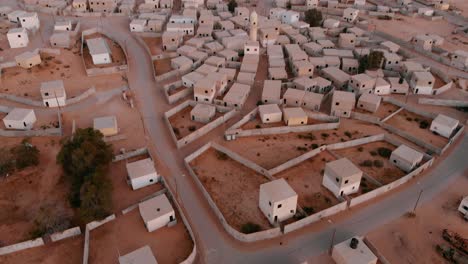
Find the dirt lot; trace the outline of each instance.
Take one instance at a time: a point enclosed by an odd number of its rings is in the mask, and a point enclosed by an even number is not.
[[[104,68],[116,66],[123,65],[127,64],[125,54],[123,50],[117,43],[113,41],[105,35],[98,33],[85,36],[86,41],[88,39],[99,38],[101,37],[105,39],[111,51],[111,55],[112,63],[99,65],[95,65],[92,60],[92,58],[86,45],[83,50],[83,54],[85,65],[87,69],[94,68]]]
[[[179,112],[169,118],[169,122],[170,122],[172,127],[176,131],[176,136],[178,140],[190,134],[200,128],[206,125],[205,124],[191,120],[190,112],[191,112],[193,108],[192,106],[188,106]],[[216,113],[212,120],[214,120],[223,115],[223,113],[217,112]]]
[[[415,218],[403,216],[371,232],[367,236],[388,260],[390,263],[412,264],[435,263],[448,263],[441,256],[436,253],[435,246],[438,244],[449,245],[442,238],[442,232],[445,227],[458,233],[462,236],[468,238],[468,230],[465,222],[457,211],[458,206],[461,198],[467,194],[468,184],[467,172],[463,175],[450,184],[448,188],[444,190],[432,200],[419,207],[416,212],[417,214]]]
[[[345,157],[349,159],[364,172],[381,183],[385,185],[398,179],[405,175],[405,173],[390,162],[388,158],[383,157],[379,155],[377,149],[380,148],[386,148],[392,151],[397,148],[395,146],[387,142],[383,141],[379,141],[366,144],[357,147],[345,148],[347,149],[334,150],[334,152],[341,156]],[[371,161],[375,163],[370,166],[365,166],[363,163],[366,161]],[[376,160],[380,161],[382,165],[380,168],[375,166]]]
[[[304,153],[316,145],[328,144],[360,138],[366,135],[374,135],[386,132],[378,126],[354,120],[342,118],[339,129],[335,130],[314,131],[309,133],[291,133],[278,135],[246,137],[239,138],[234,141],[222,141],[220,143],[238,153],[242,153],[244,157],[255,162],[266,169],[271,169],[283,163]],[[346,130],[351,133],[351,138],[345,135]]]
[[[371,114],[378,117],[382,120],[383,119],[392,113],[399,109],[399,107],[395,105],[390,103],[382,102],[380,105],[380,106],[376,112],[375,113],[371,113],[367,111],[361,109],[357,109],[356,107],[355,111],[360,113],[367,114]]]
[[[180,215],[176,213],[177,224],[172,227],[164,227],[152,232],[148,232],[137,208],[131,212],[125,215],[118,216],[116,220],[110,222],[94,230],[90,234],[90,249],[89,264],[100,263],[118,263],[118,255],[125,255],[137,249],[146,245],[150,246],[154,255],[159,263],[179,263],[187,258],[192,251],[193,247],[193,243],[188,232],[185,227]]]
[[[67,195],[68,188],[63,181],[61,169],[56,162],[56,156],[60,148],[59,141],[60,137],[46,137],[44,138],[32,138],[31,143],[40,149],[40,164],[36,167],[31,167],[14,173],[7,177],[0,180],[0,204],[2,211],[0,215],[0,242],[5,245],[12,244],[32,238],[29,233],[35,229],[34,221],[42,208],[48,214],[63,219],[65,223],[73,218],[73,211],[69,206]],[[20,143],[22,138],[0,138],[0,146],[9,148]]]
[[[257,173],[229,158],[224,156],[220,156],[215,149],[209,149],[190,164],[208,192],[230,225],[240,231],[242,225],[248,222],[252,222],[260,225],[262,229],[268,229],[270,226],[266,218],[260,210],[258,206],[259,192],[260,185],[269,181],[264,176]]]
[[[67,98],[72,98],[81,94],[93,86],[99,91],[119,87],[125,84],[120,74],[106,75],[105,79],[102,76],[88,77],[83,66],[82,60],[78,49],[71,50],[61,49],[61,55],[56,55],[42,54],[42,63],[30,69],[25,69],[18,67],[8,68],[4,69],[1,77],[0,88],[0,92],[25,97],[36,100],[41,100],[40,89],[41,82],[56,80],[63,80],[66,91]]]
[[[326,163],[335,160],[334,156],[327,151],[324,151],[319,154],[299,164],[276,175],[277,178],[285,178],[291,187],[295,190],[298,195],[298,204],[311,214],[328,208],[339,203],[336,197],[332,193],[322,186],[323,172]]]
[[[29,264],[54,264],[58,263],[65,264],[77,264],[82,263],[83,248],[84,242],[84,235],[68,239],[67,239],[54,243],[47,244],[44,246],[21,251],[3,256],[0,256],[0,262],[4,264],[31,263]]]
[[[142,37],[142,39],[145,43],[147,47],[148,47],[150,51],[152,56],[161,54],[163,52],[161,48],[162,46],[162,38],[160,37]]]
[[[279,127],[286,126],[286,125],[283,121],[279,122],[273,123],[264,124],[261,120],[259,116],[256,117],[256,118],[248,122],[242,126],[241,125],[241,129],[248,130],[252,129],[265,128]],[[317,119],[308,118],[307,124],[305,125],[312,125],[324,123],[323,121],[315,120]]]
[[[171,66],[171,58],[163,58],[165,59],[154,60],[153,63],[155,71],[155,75],[158,76],[171,71],[173,70]]]
[[[429,129],[432,120],[424,117],[405,110],[403,110],[385,122],[388,124],[397,128],[401,129],[406,132],[421,139],[423,139],[427,142],[437,147],[442,148],[448,143],[447,139],[441,136],[433,134]],[[419,127],[421,121],[425,121],[428,123],[428,127],[423,129]]]

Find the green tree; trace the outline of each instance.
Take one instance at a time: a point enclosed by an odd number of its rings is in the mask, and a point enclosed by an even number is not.
[[[87,223],[96,219],[102,219],[111,213],[112,205],[112,184],[106,176],[104,172],[100,170],[98,170],[85,181],[81,188],[80,195],[80,207],[79,211],[80,215],[80,218],[83,222]]]
[[[364,70],[373,69],[377,69],[381,67],[384,56],[383,52],[379,51],[371,51],[369,55],[362,56],[359,60],[359,64],[358,73],[363,73],[366,71]]]
[[[321,26],[321,25],[323,18],[322,14],[320,10],[313,8],[315,9],[308,9],[305,13],[305,22],[310,23],[308,24],[312,27],[317,27]]]
[[[228,3],[228,9],[232,14],[235,10],[235,9],[238,5],[236,1],[237,0],[230,0]]]
[[[39,151],[35,146],[31,145],[29,139],[25,139],[17,146],[16,146],[10,150],[15,160],[15,165],[17,169],[22,169],[31,166],[37,166],[39,163]]]

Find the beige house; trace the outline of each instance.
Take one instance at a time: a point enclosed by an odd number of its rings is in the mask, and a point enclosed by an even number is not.
[[[28,69],[33,67],[34,66],[41,64],[41,58],[38,52],[31,52],[27,51],[17,56],[15,56],[15,60],[18,66],[22,68]]]
[[[410,87],[411,87],[414,94],[418,94],[431,95],[435,80],[434,76],[429,72],[414,72],[411,77],[410,82]]]
[[[297,206],[298,195],[288,184],[285,179],[281,178],[276,180],[265,183],[260,185],[259,196],[259,207],[262,212],[267,218],[270,223],[274,225],[291,218],[295,215]]]
[[[388,70],[392,70],[394,71],[399,70],[401,65],[402,59],[403,58],[395,53],[385,52],[384,55],[384,63],[383,65],[384,69]]]
[[[216,94],[216,81],[208,78],[202,78],[195,83],[194,90],[194,99],[195,101],[206,102],[211,103],[213,100]]]
[[[283,104],[287,106],[294,106],[298,107],[302,106],[303,102],[303,98],[306,92],[304,90],[300,90],[292,88],[288,88],[284,94],[283,97]]]
[[[281,81],[277,80],[265,80],[264,82],[262,94],[261,99],[263,103],[268,104],[280,104],[281,102]]]
[[[147,159],[142,159],[134,162],[130,162],[126,164],[127,173],[128,175],[127,179],[133,190],[135,190],[157,183],[162,178],[157,172],[154,166],[154,161],[150,158],[145,158]]]
[[[158,263],[152,252],[150,247],[147,245],[145,246],[140,248],[134,251],[122,256],[119,256],[119,264],[156,264]]]
[[[332,253],[332,259],[338,264],[377,264],[378,258],[364,242],[361,237],[354,237],[333,246]]]
[[[235,77],[237,72],[236,69],[230,68],[221,68],[217,71],[220,73],[226,74],[228,82],[230,83],[234,81]]]
[[[227,93],[226,94],[224,98],[223,97],[224,106],[228,106],[237,108],[238,109],[242,108],[250,92],[250,86],[245,84],[238,83],[234,83]]]
[[[273,28],[263,28],[259,30],[259,40],[262,47],[267,47],[275,44],[279,35],[279,32]]]
[[[217,52],[217,55],[221,57],[225,58],[226,61],[238,61],[239,59],[239,57],[238,52],[236,52],[232,50],[228,49],[224,49],[224,50]]]
[[[214,80],[216,84],[216,90],[217,92],[216,96],[224,94],[227,87],[228,82],[228,78],[226,73],[220,72],[212,72],[214,73],[210,73],[205,77],[208,79]]]
[[[410,61],[405,61],[401,63],[403,65],[401,69],[404,76],[411,76],[414,72],[418,72],[427,71],[421,64],[416,62]]]
[[[117,120],[115,116],[106,116],[104,117],[94,118],[93,122],[93,126],[94,130],[97,130],[101,132],[105,137],[109,136],[113,136],[117,134],[119,130],[117,124]]]
[[[15,108],[12,109],[6,116],[6,117],[2,119],[6,129],[27,130],[28,130],[32,129],[34,124],[37,120],[35,113],[33,109]]]
[[[218,68],[217,67],[206,64],[203,64],[194,71],[197,72],[205,76],[211,73],[217,72]]]
[[[342,48],[349,49],[354,49],[356,45],[356,35],[352,33],[342,33],[339,35],[338,42],[338,46]]]
[[[203,74],[196,72],[191,72],[183,76],[182,77],[182,83],[185,87],[189,88],[193,88],[197,82],[205,77]]]
[[[310,56],[318,56],[322,54],[322,50],[323,50],[322,46],[318,44],[315,42],[308,42],[310,43],[305,43],[302,47],[306,53]]]
[[[429,36],[422,34],[414,37],[413,38],[411,42],[414,45],[417,47],[427,51],[431,51],[434,43],[433,39]]]
[[[316,80],[310,78],[306,76],[302,76],[304,77],[295,78],[293,81],[294,88],[297,89],[311,92],[312,91],[313,91],[317,84]]]
[[[394,42],[389,41],[385,41],[380,44],[383,48],[384,48],[388,50],[389,52],[393,53],[397,53],[399,51],[400,47],[399,45],[394,43]]]
[[[390,77],[386,79],[389,81],[391,88],[391,93],[400,94],[408,94],[409,89],[409,85],[406,81],[405,79],[396,77]]]
[[[10,48],[20,48],[28,46],[29,42],[28,34],[26,29],[24,28],[10,28],[7,34],[8,43],[9,41]]]
[[[357,18],[359,13],[359,10],[352,8],[345,8],[343,14],[343,18],[346,22],[350,23],[354,22]]]
[[[54,80],[56,81],[52,81],[42,82],[41,84],[40,91],[43,102],[46,107],[52,107],[65,106],[66,104],[66,94],[63,82],[62,80]]]
[[[214,66],[218,68],[223,67],[224,67],[225,63],[226,63],[226,59],[222,57],[215,56],[211,56],[207,59],[206,59],[204,63],[208,65]]]
[[[456,66],[463,68],[467,68],[468,66],[468,51],[460,50],[456,50],[450,55],[451,61],[451,65]]]
[[[348,74],[336,67],[329,67],[322,70],[322,74],[324,78],[330,81],[336,87],[345,89],[350,79],[350,75]]]
[[[391,86],[389,82],[388,82],[384,79],[378,76],[375,83],[374,94],[381,95],[387,95],[391,93]]]
[[[291,108],[283,108],[283,117],[284,121],[287,126],[293,126],[306,125],[308,121],[308,117],[304,110],[300,107],[293,107]]]
[[[183,70],[181,71],[187,70],[191,68],[193,64],[193,61],[185,56],[179,56],[172,59],[171,60],[171,67],[174,69]]]
[[[259,105],[258,109],[259,111],[259,115],[261,120],[263,124],[272,123],[281,122],[282,118],[282,112],[280,108],[279,108],[277,104],[268,104],[264,105]]]
[[[156,230],[165,226],[169,226],[176,223],[175,212],[171,204],[165,194],[161,194],[148,200],[141,202],[138,206],[140,214],[146,227],[148,232],[152,232]]]
[[[423,153],[421,153],[405,145],[401,145],[393,151],[390,157],[390,160],[393,164],[401,169],[406,172],[410,172],[420,164],[424,156]]]
[[[323,98],[323,94],[316,93],[312,92],[305,92],[305,94],[302,100],[302,107],[308,109],[316,111],[319,111],[321,106],[321,103]]]
[[[250,54],[259,55],[260,50],[260,46],[258,41],[247,41],[244,45],[244,53],[245,55]]]
[[[318,93],[325,93],[331,90],[332,86],[331,82],[328,80],[322,77],[317,77],[310,80],[314,81],[316,83],[313,87],[313,90],[311,91]]]
[[[195,106],[191,111],[190,114],[192,120],[197,122],[204,123],[208,123],[212,121],[216,114],[216,107],[212,105],[198,103]]]
[[[237,76],[236,82],[237,81],[238,83],[245,84],[251,86],[254,84],[255,78],[256,73],[243,72],[239,72]]]
[[[363,172],[355,165],[351,161],[346,158],[341,158],[341,159],[329,162],[325,164],[324,174],[323,178],[322,185],[332,192],[337,198],[358,192]]]
[[[178,49],[179,47],[183,42],[183,34],[178,32],[172,32],[164,31],[162,35],[162,46],[163,50],[172,51],[174,51]]]
[[[378,109],[380,105],[381,101],[382,98],[380,96],[373,94],[369,94],[365,93],[360,96],[358,101],[357,106],[358,109],[362,109],[371,112],[376,112]]]
[[[431,131],[446,138],[450,138],[458,126],[459,125],[459,121],[455,119],[442,114],[438,114],[436,118],[432,121],[430,128]]]
[[[271,67],[269,68],[268,69],[268,78],[272,80],[280,80],[287,79],[288,77],[286,70],[284,67]]]
[[[341,61],[341,69],[347,73],[350,74],[356,74],[358,71],[359,65],[359,61],[355,59],[347,58],[342,58]]]
[[[367,93],[369,94],[372,93],[373,89],[375,85],[375,78],[373,78],[363,73],[364,74],[360,74],[352,76],[351,75],[351,79],[349,82],[349,89],[350,91],[359,95]]]
[[[332,96],[331,115],[341,117],[350,117],[356,101],[355,94],[350,92],[342,91],[334,91]]]
[[[308,76],[311,78],[312,78],[314,71],[314,65],[307,60],[301,60],[299,61],[294,61],[293,64],[292,70],[294,74],[298,77],[304,76]]]

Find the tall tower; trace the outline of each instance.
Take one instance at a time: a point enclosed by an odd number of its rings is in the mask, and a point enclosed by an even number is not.
[[[258,16],[256,12],[254,11],[252,11],[250,15],[250,40],[253,41],[257,41],[257,36],[258,20]]]

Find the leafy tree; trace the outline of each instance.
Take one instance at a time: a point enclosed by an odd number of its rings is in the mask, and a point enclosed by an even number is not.
[[[246,222],[248,223],[243,224],[241,228],[241,232],[245,234],[248,234],[257,232],[261,230],[261,227],[257,224],[250,222]]]
[[[80,215],[83,221],[98,219],[103,217],[110,211],[110,206],[112,185],[110,181],[106,176],[109,164],[112,160],[113,155],[111,146],[103,141],[103,135],[98,131],[90,128],[78,129],[72,138],[68,139],[63,145],[57,156],[57,162],[62,165],[67,181],[71,184],[70,197],[70,202],[73,207],[80,208]]]
[[[13,155],[15,159],[15,165],[17,169],[22,169],[31,166],[37,166],[39,163],[39,150],[34,146],[30,144],[29,139],[24,139],[21,144],[15,147],[10,150]]]
[[[305,13],[305,22],[310,23],[308,24],[312,27],[317,27],[321,26],[321,25],[323,18],[322,14],[320,10],[313,8],[315,9],[308,9]]]
[[[287,2],[286,7],[289,11],[292,7],[292,6],[291,2]]]
[[[359,64],[358,73],[362,73],[366,71],[364,70],[371,69],[376,69],[381,67],[384,56],[383,52],[379,51],[371,51],[369,55],[364,56],[359,59]]]
[[[228,3],[228,9],[232,14],[235,10],[235,9],[238,5],[236,1],[237,0],[230,0]]]

